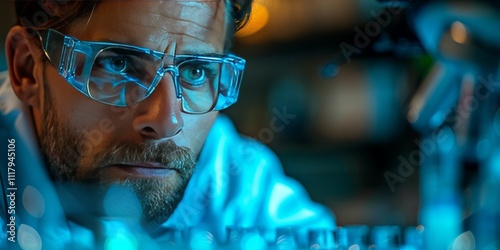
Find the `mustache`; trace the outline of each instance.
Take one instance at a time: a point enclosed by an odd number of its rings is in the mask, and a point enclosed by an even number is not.
[[[187,147],[178,147],[172,140],[160,142],[150,141],[138,144],[121,143],[113,145],[107,150],[93,156],[90,163],[82,162],[81,165],[93,164],[91,173],[82,173],[86,178],[92,179],[99,178],[100,172],[110,165],[122,164],[153,162],[158,163],[166,167],[174,169],[183,175],[192,173],[195,162],[195,157],[193,152]]]

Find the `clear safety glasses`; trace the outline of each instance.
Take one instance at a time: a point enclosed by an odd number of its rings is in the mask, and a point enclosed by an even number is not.
[[[154,90],[166,72],[171,74],[177,98],[181,101],[181,108],[183,112],[194,114],[202,114],[214,110],[220,110],[228,107],[236,102],[245,65],[245,60],[234,55],[223,56],[219,55],[166,55],[165,53],[141,47],[117,43],[81,41],[52,29],[39,33],[43,49],[48,59],[57,70],[72,86],[85,95],[99,102],[120,107],[129,106],[147,98]]]

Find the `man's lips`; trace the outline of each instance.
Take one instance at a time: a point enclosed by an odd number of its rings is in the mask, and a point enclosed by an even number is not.
[[[154,162],[149,162],[145,163],[119,163],[107,166],[107,168],[116,169],[125,172],[130,175],[134,175],[144,177],[165,177],[174,173],[178,170],[169,166],[164,165],[160,163]]]

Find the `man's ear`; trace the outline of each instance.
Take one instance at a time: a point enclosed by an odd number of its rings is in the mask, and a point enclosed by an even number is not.
[[[40,101],[41,91],[43,91],[43,77],[44,63],[42,59],[44,55],[39,42],[38,36],[30,33],[24,28],[20,26],[14,26],[9,32],[6,39],[6,54],[10,79],[12,87],[16,95],[25,104],[37,108],[40,106]]]

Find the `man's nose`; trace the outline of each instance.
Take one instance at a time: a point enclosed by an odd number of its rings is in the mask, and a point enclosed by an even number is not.
[[[181,115],[181,109],[179,100],[177,98],[172,76],[170,73],[166,72],[151,95],[137,104],[136,114],[133,121],[133,128],[142,136],[149,139],[160,139],[172,137],[178,134],[182,129],[184,124]]]

